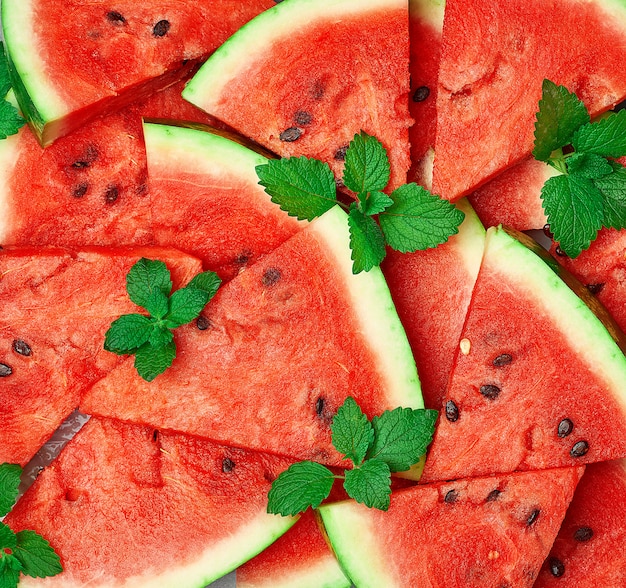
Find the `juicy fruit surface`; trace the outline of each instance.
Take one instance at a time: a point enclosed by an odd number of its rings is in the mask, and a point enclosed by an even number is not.
[[[480,478],[420,486],[393,493],[388,512],[368,509],[351,501],[324,506],[320,510],[324,524],[338,556],[356,586],[417,586],[428,588],[515,586],[531,587],[553,541],[576,486],[583,472],[583,468],[559,469]]]
[[[82,586],[146,586],[169,585],[203,586],[239,563],[238,557],[245,558],[245,550],[259,551],[289,527],[294,520],[266,515],[266,496],[272,479],[290,464],[285,459],[216,445],[200,439],[156,431],[151,428],[92,418],[66,447],[57,460],[43,472],[4,521],[14,529],[35,528],[47,538],[60,556],[65,571],[60,575],[46,580],[45,585],[67,588]],[[238,535],[240,530],[259,524],[261,530],[251,542]],[[41,585],[36,581],[20,581],[20,585]],[[239,545],[232,545],[232,537],[238,538]],[[238,555],[236,547],[244,551]]]

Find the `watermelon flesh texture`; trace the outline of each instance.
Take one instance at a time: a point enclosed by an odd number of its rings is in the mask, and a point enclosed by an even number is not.
[[[556,535],[584,468],[574,467],[459,480],[435,484],[421,485],[392,494],[388,512],[368,508],[351,501],[322,506],[319,511],[333,549],[355,585],[363,588],[413,586],[422,588],[489,587],[500,586],[531,587]]]
[[[194,62],[205,58],[248,20],[274,4],[271,0],[253,0],[243,3],[236,0],[216,0],[209,5],[188,1],[166,4],[124,1],[113,4],[101,1],[88,3],[76,1],[65,4],[62,10],[51,0],[5,1],[2,7],[2,21],[8,55],[14,70],[14,85],[21,106],[42,144],[47,145],[98,115],[110,113],[123,107],[136,99],[184,78],[194,67]]]
[[[185,284],[202,269],[200,261],[178,251],[159,248],[69,250],[53,248],[7,248],[0,251],[0,299],[3,310],[0,332],[0,362],[9,374],[2,378],[3,390],[0,415],[0,462],[25,464],[53,433],[65,418],[78,406],[82,392],[124,359],[103,350],[104,335],[113,320],[122,314],[140,311],[126,296],[126,275],[133,264],[143,256],[162,259],[169,266],[176,288]]]
[[[621,3],[599,0],[587,2],[555,0],[546,3],[517,0],[506,2],[447,0],[445,10],[437,102],[437,124],[433,178],[433,192],[453,201],[473,191],[500,172],[528,156],[533,148],[535,118],[544,77],[566,87],[584,101],[592,116],[611,108],[626,96],[626,74],[622,65],[625,59],[626,7]]]
[[[337,409],[350,394],[370,417],[397,406],[422,407],[422,400],[414,360],[381,272],[375,271],[352,275],[346,216],[337,206],[222,287],[203,312],[205,330],[193,325],[181,327],[176,337],[178,356],[170,369],[150,383],[138,377],[130,360],[93,386],[80,404],[84,412],[144,423],[210,438],[230,445],[248,447],[341,466],[342,458],[331,445],[330,423]]]
[[[626,541],[626,509],[624,505],[626,498],[626,460],[611,461],[589,464],[577,488],[553,547],[535,584],[535,588],[547,588],[569,586],[588,588],[599,586],[618,587],[626,585],[626,563],[622,547]]]
[[[191,437],[163,432],[151,428],[92,418],[67,445],[55,462],[45,469],[3,522],[15,530],[32,529],[43,535],[59,554],[64,570],[60,575],[42,580],[23,577],[19,586],[56,586],[67,588],[82,586],[203,586],[227,573],[263,549],[288,529],[296,519],[266,514],[267,495],[271,481],[291,463],[282,458],[222,446]]]
[[[399,316],[406,331],[416,361],[425,407],[438,410],[441,406],[470,299],[483,254],[485,230],[466,200],[461,200],[457,205],[466,215],[457,235],[453,235],[447,242],[433,249],[404,254],[390,249],[382,265],[383,270]],[[443,270],[446,276],[442,280]]]
[[[409,48],[407,3],[399,0],[369,0],[357,3],[346,0],[323,2],[316,0],[297,0],[279,4],[254,19],[234,35],[207,60],[185,89],[183,97],[280,156],[305,156],[320,159],[328,163],[337,177],[341,177],[345,150],[354,135],[362,130],[377,137],[387,149],[391,165],[390,189],[406,182],[409,165],[408,129],[412,122],[408,110],[409,76]]]
[[[557,275],[558,265],[552,260],[549,265],[520,241],[531,242],[520,233],[514,237],[502,229],[492,228],[487,231],[485,251],[433,441],[429,451],[422,479],[426,481],[443,480],[502,472],[565,466],[619,458],[626,455],[626,358],[600,319]],[[584,288],[578,284],[578,293],[583,294]]]

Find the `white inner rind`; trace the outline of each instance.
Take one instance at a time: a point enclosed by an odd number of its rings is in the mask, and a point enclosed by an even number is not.
[[[483,255],[486,231],[480,220],[466,198],[463,198],[456,203],[457,208],[464,212],[465,218],[459,229],[459,233],[450,237],[456,241],[456,250],[459,251],[468,275],[475,281],[479,271]]]
[[[409,0],[409,9],[411,18],[422,21],[441,34],[443,27],[445,4],[445,0]]]
[[[329,26],[346,18],[377,10],[407,9],[407,0],[317,0],[296,0],[278,4],[259,14],[240,29],[213,53],[188,84],[182,94],[183,98],[209,112],[214,111],[223,90],[235,78],[240,76],[258,60],[264,60],[266,54],[274,44],[280,43],[283,37],[292,38],[300,30],[314,25],[318,22],[327,22]]]
[[[17,151],[19,143],[19,133],[6,138],[0,142],[0,245],[5,243],[10,234],[11,224],[15,214],[14,206],[10,197],[10,190],[9,181],[12,176],[17,160]]]

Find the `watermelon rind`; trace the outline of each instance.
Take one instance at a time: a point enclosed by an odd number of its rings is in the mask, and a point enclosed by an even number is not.
[[[409,0],[409,9],[410,17],[421,21],[435,30],[441,32],[443,27],[444,14],[445,8],[445,0]]]
[[[3,243],[11,227],[12,206],[9,198],[10,190],[8,185],[17,160],[17,151],[19,144],[19,133],[8,137],[0,142],[0,243]]]

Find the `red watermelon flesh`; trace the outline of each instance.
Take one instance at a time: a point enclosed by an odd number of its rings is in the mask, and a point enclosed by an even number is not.
[[[43,471],[4,521],[15,530],[32,529],[42,534],[59,554],[64,572],[45,581],[22,578],[19,585],[71,588],[82,586],[203,586],[225,574],[262,549],[291,526],[294,519],[266,514],[267,494],[272,480],[291,463],[285,459],[221,446],[191,437],[156,431],[151,428],[92,418],[67,445],[56,461]]]
[[[491,228],[487,232],[486,247],[433,441],[429,451],[423,476],[424,481],[450,479],[501,472],[556,467],[626,457],[626,358],[603,324],[590,309],[557,275],[558,265],[553,260],[549,265],[520,241],[531,241],[519,234],[514,238],[502,229]],[[585,295],[584,288],[578,284],[578,294]]]
[[[536,588],[554,588],[572,586],[578,588],[617,587],[626,586],[626,562],[622,548],[626,543],[626,460],[589,464],[577,488],[553,547],[535,584]]]
[[[547,3],[512,0],[506,2],[447,0],[445,13],[437,101],[437,131],[433,177],[433,192],[453,201],[475,190],[498,173],[520,161],[531,152],[534,139],[534,123],[544,77],[565,86],[583,100],[593,116],[611,108],[626,96],[626,74],[622,65],[626,57],[626,10],[621,4],[608,1],[551,0]]]
[[[392,494],[389,510],[384,512],[348,501],[320,507],[320,514],[334,550],[355,585],[365,588],[415,586],[430,588],[531,587],[552,544],[584,468],[580,467],[528,472],[421,485]]]
[[[68,250],[51,248],[7,248],[0,251],[0,305],[3,311],[0,321],[0,364],[3,371],[0,419],[0,462],[25,464],[79,403],[81,393],[91,384],[101,378],[124,359],[103,350],[104,335],[111,323],[121,314],[139,311],[126,295],[126,275],[133,264],[143,256],[161,259],[167,263],[177,288],[185,284],[202,269],[199,260],[177,251],[158,248]]]

